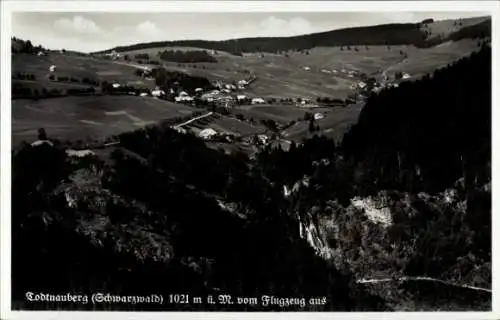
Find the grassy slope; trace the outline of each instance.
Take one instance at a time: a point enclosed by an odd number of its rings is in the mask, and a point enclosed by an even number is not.
[[[135,68],[125,65],[112,63],[111,61],[97,59],[53,52],[46,56],[36,56],[25,54],[19,54],[13,55],[12,62],[12,73],[14,74],[18,72],[34,74],[36,77],[36,81],[48,89],[61,86],[61,84],[51,82],[48,78],[50,74],[49,68],[52,64],[56,66],[55,76],[66,76],[75,77],[80,80],[85,77],[100,81],[109,81],[107,82],[117,81],[121,83],[141,81],[142,79],[144,85],[148,87],[154,87],[154,82],[149,83],[134,74]],[[72,86],[82,86],[77,84]]]
[[[247,91],[248,95],[279,98],[288,97],[308,97],[327,96],[339,98],[344,98],[353,92],[349,87],[358,80],[340,72],[336,73],[323,73],[322,69],[339,71],[343,69],[360,71],[367,74],[376,75],[387,69],[389,76],[400,70],[414,74],[427,73],[469,54],[477,48],[477,42],[473,40],[463,40],[458,42],[444,44],[439,46],[426,49],[420,49],[413,46],[393,46],[389,49],[385,46],[360,46],[358,52],[354,51],[342,50],[338,47],[317,47],[309,50],[309,55],[298,53],[288,53],[289,56],[265,53],[263,58],[258,54],[246,54],[242,57],[221,53],[217,55],[218,63],[195,63],[183,64],[166,62],[165,66],[169,69],[209,78],[227,81],[236,81],[249,77],[245,70],[256,74],[258,79]],[[148,52],[152,54],[161,48],[155,48],[123,53],[130,54],[137,52]],[[401,54],[401,50],[409,56],[406,60]],[[305,66],[310,67],[310,71],[303,70]]]
[[[313,99],[319,96],[325,96],[342,99],[353,93],[349,86],[360,80],[342,73],[341,69],[356,70],[378,77],[384,72],[390,76],[400,70],[416,76],[431,72],[477,50],[477,40],[466,39],[455,42],[448,42],[431,48],[421,49],[411,46],[358,46],[359,51],[341,49],[337,47],[317,47],[310,50],[308,55],[290,51],[287,58],[284,54],[246,54],[242,57],[220,52],[216,55],[218,62],[189,64],[164,63],[168,69],[206,77],[211,80],[218,79],[232,82],[249,77],[248,72],[255,73],[258,78],[244,93],[250,96],[283,98],[288,97],[307,97]],[[26,107],[27,102],[20,101],[13,104],[14,140],[33,137],[35,129],[42,125],[56,130],[61,138],[83,138],[90,133],[97,136],[135,128],[134,121],[122,116],[109,117],[88,108],[88,100],[100,108],[110,106],[116,111],[124,109],[142,120],[149,121],[180,115],[177,111],[172,111],[173,105],[165,102],[151,102],[133,97],[83,98],[52,99],[49,106],[48,102],[35,103],[35,109],[39,106],[43,111],[35,111]],[[154,81],[148,81],[134,75],[136,67],[121,61],[117,62],[54,52],[49,55],[40,57],[21,54],[13,56],[12,72],[34,73],[37,78],[36,82],[21,82],[40,88],[67,88],[82,86],[78,84],[53,83],[48,80],[48,67],[54,63],[57,67],[56,74],[80,78],[88,77],[101,81],[116,81],[154,87]],[[333,109],[319,124],[324,134],[334,137],[341,136],[347,127],[357,119],[360,107],[354,107],[347,110]],[[255,119],[268,118],[280,122],[288,122],[303,116],[303,111],[290,108],[284,113],[261,109],[243,110]],[[288,131],[290,139],[299,140],[309,135],[306,123],[300,123]],[[450,22],[439,21],[428,26],[434,32],[454,32],[449,27]],[[153,56],[166,47],[123,52],[125,54],[148,53]],[[225,124],[220,127],[232,133],[238,126]],[[100,127],[78,121],[87,120],[105,124]],[[197,48],[187,47],[168,47],[177,50],[192,50]],[[321,69],[337,70],[337,73],[324,73]],[[464,26],[469,26],[472,20],[464,20]],[[174,106],[180,110],[190,109],[182,106]],[[405,60],[400,52],[404,52],[408,56]],[[303,70],[305,66],[310,67],[310,71]],[[247,127],[240,129],[245,132],[249,131]],[[143,115],[135,115],[140,109]],[[163,109],[163,104],[168,105],[168,109]],[[79,110],[80,105],[86,108]]]
[[[88,135],[93,138],[100,138],[131,130],[162,119],[190,115],[195,109],[191,107],[150,98],[127,96],[93,96],[91,97],[68,97],[42,100],[35,102],[27,100],[17,100],[12,102],[12,133],[13,143],[16,144],[24,140],[30,141],[36,139],[38,127],[44,127],[50,137],[61,139],[86,139]]]

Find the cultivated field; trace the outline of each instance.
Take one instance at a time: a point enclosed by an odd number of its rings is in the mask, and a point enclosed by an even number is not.
[[[37,128],[44,127],[49,137],[65,140],[81,140],[102,138],[138,128],[165,119],[191,115],[196,109],[183,105],[146,97],[124,96],[90,96],[88,97],[69,97],[48,99],[36,101],[24,100],[12,100],[12,132],[13,146],[24,140],[29,142],[35,140],[37,136]]]

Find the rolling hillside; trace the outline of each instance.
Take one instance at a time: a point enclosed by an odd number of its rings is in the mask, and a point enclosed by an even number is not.
[[[169,41],[146,43],[117,47],[96,53],[106,53],[114,50],[118,52],[164,47],[192,47],[238,53],[243,52],[261,52],[276,53],[286,51],[308,50],[315,47],[328,46],[383,45],[413,45],[417,47],[427,47],[458,38],[459,28],[454,29],[453,20],[431,22],[429,25],[421,23],[389,24],[365,27],[348,28],[312,34],[290,37],[247,38],[218,41],[188,40],[182,41]],[[487,17],[477,17],[479,18],[461,19],[462,27],[469,27],[466,37],[473,38],[488,36],[491,32],[484,33],[485,29],[483,25],[475,26],[491,19]],[[437,42],[436,35],[441,35]]]

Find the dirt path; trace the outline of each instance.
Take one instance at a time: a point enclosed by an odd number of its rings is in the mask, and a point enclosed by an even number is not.
[[[185,122],[174,126],[174,128],[181,128],[181,127],[193,122],[204,118],[213,115],[213,112],[209,112],[209,113],[193,118]]]
[[[394,278],[372,279],[362,279],[355,281],[360,284],[375,283],[389,282],[420,281],[425,281],[436,282],[447,285],[451,286],[480,291],[492,293],[492,290],[490,289],[478,287],[465,285],[461,285],[449,282],[442,280],[429,277],[408,277],[404,277]]]

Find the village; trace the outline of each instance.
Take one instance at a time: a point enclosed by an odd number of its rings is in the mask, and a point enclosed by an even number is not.
[[[346,100],[333,97],[318,97],[308,96],[279,98],[270,96],[256,96],[251,89],[252,85],[259,80],[257,75],[253,72],[240,79],[230,81],[212,80],[209,85],[201,87],[187,87],[175,81],[171,86],[138,87],[122,81],[104,81],[90,91],[86,91],[82,94],[103,94],[136,96],[146,99],[158,99],[191,106],[201,110],[190,117],[179,119],[177,123],[173,123],[169,126],[179,132],[185,133],[189,132],[218,147],[232,145],[238,145],[244,148],[253,150],[252,154],[267,146],[278,146],[287,151],[293,141],[286,138],[287,134],[284,130],[304,122],[309,123],[309,132],[314,132],[319,122],[328,117],[329,111],[338,108],[349,108],[350,105],[363,104],[372,93],[377,93],[386,88],[398,87],[401,82],[412,78],[410,74],[403,72],[397,72],[391,80],[383,69],[375,74],[368,75],[356,70],[345,68],[336,68],[301,66],[302,72],[326,74],[330,76],[349,80],[351,93]],[[220,127],[211,126],[212,120],[222,116],[251,125],[256,124],[254,119],[242,116],[240,112],[269,106],[303,110],[305,117],[285,123],[274,123],[270,127],[265,120],[260,122],[264,124],[261,129],[251,133],[229,132]],[[95,143],[84,143],[67,150],[70,156],[84,156],[92,153],[91,149],[109,147],[120,143],[115,140],[108,140]],[[128,64],[135,68],[135,74],[148,83],[155,81],[155,67],[133,63]],[[48,65],[50,81],[61,81],[62,77],[54,76],[59,73],[60,69],[57,65]],[[118,62],[123,61],[121,55],[113,51],[103,57]],[[41,51],[36,56],[44,56],[45,52]],[[97,84],[96,81],[89,80],[90,83]],[[66,53],[61,51],[61,56]]]

